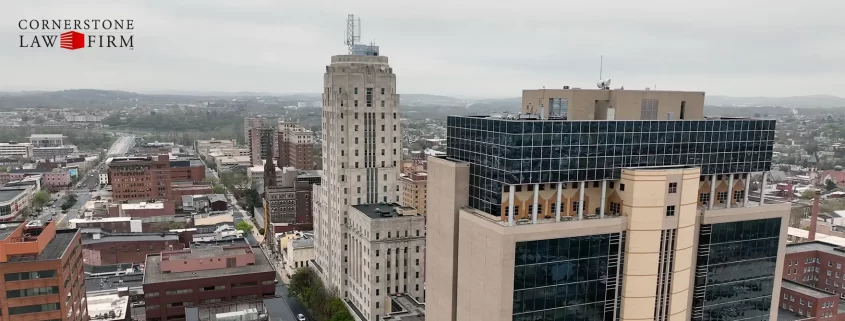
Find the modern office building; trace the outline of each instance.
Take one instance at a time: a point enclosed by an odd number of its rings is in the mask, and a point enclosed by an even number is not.
[[[278,122],[277,134],[278,148],[277,152],[278,168],[291,167],[303,170],[311,170],[315,169],[314,154],[314,133],[304,128],[298,123],[280,120]]]
[[[80,246],[80,233],[75,229],[67,229],[57,230],[54,222],[28,221],[0,223],[0,272],[3,276],[0,286],[3,290],[0,302],[0,320],[8,321],[19,320],[62,320],[85,321],[89,319],[87,311],[82,254]]]
[[[33,146],[42,147],[59,147],[67,144],[68,137],[62,134],[32,134],[29,138],[30,142]]]
[[[790,205],[773,203],[762,195],[750,198],[752,174],[770,171],[775,120],[703,118],[703,92],[563,89],[546,91],[546,98],[536,99],[535,91],[523,92],[523,114],[483,116],[450,116],[447,121],[448,156],[428,158],[428,199],[427,222],[426,287],[427,321],[568,320],[776,320],[780,280]]]
[[[349,262],[350,253],[348,222],[352,205],[399,202],[400,193],[397,176],[397,171],[401,157],[401,126],[398,114],[399,96],[396,91],[396,76],[388,63],[388,57],[378,55],[378,47],[370,45],[352,45],[349,54],[333,56],[324,76],[324,93],[322,99],[322,172],[321,185],[314,187],[314,221],[316,262],[310,266],[322,277],[327,287],[349,302],[353,294],[349,292],[350,271],[354,268]]]
[[[393,296],[403,294],[413,297],[418,303],[424,301],[425,292],[424,285],[425,250],[425,218],[413,208],[394,203],[352,205],[349,211],[349,245],[348,266],[345,274],[348,275],[348,288],[352,310],[360,320],[381,320],[391,312],[391,300]]]
[[[145,264],[143,284],[146,306],[146,318],[151,321],[182,320],[186,318],[186,308],[200,308],[228,303],[260,302],[265,298],[274,297],[276,271],[260,250],[255,250],[242,240],[233,241],[202,243],[193,243],[191,249],[162,251],[160,254],[148,255]]]
[[[0,143],[0,157],[7,158],[7,157],[16,158],[33,158],[33,145],[30,143],[26,143],[8,142],[6,143]]]

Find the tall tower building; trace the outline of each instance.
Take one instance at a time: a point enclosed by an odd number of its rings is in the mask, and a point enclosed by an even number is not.
[[[262,160],[266,158],[268,153],[273,157],[273,147],[276,143],[277,138],[273,128],[269,127],[266,119],[262,117],[252,118],[244,118],[244,129],[246,142],[250,150],[251,161],[253,166],[261,166]]]
[[[351,266],[350,259],[356,249],[361,250],[361,244],[351,244],[349,214],[354,206],[383,203],[396,203],[399,197],[397,171],[400,162],[401,132],[398,110],[400,98],[396,91],[396,78],[386,56],[380,56],[376,46],[350,43],[350,54],[333,56],[324,76],[324,91],[322,103],[322,185],[315,186],[314,203],[315,215],[314,222],[316,259],[315,270],[320,273],[326,285],[350,304],[354,291],[361,293],[375,291],[370,285],[358,282],[375,282],[376,278],[368,276],[377,272],[375,263],[361,266]],[[365,299],[357,304],[385,308],[385,304],[378,304],[376,299]],[[350,279],[351,273],[362,273],[365,277]],[[389,293],[382,288],[379,292],[383,299]],[[367,314],[372,310],[358,307]],[[367,320],[375,318],[374,312]]]
[[[602,90],[561,89],[523,91],[523,113],[486,116],[450,116],[447,121],[448,156],[428,158],[428,197],[426,255],[426,321],[620,320],[625,321],[655,320],[777,320],[777,314],[790,205],[767,199],[760,189],[752,195],[752,177],[762,177],[762,186],[770,169],[775,126],[775,120],[703,117],[704,92],[610,90],[604,85]]]

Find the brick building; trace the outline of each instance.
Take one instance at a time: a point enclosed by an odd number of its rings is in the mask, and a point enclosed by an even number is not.
[[[278,146],[277,150],[278,168],[291,167],[303,170],[311,170],[315,169],[314,154],[314,133],[303,127],[298,123],[278,120],[277,136]]]
[[[0,288],[4,289],[0,303],[0,320],[64,320],[85,321],[89,320],[86,303],[86,296],[79,230],[73,229],[56,230],[56,226],[51,222],[44,224],[38,221],[28,222],[6,222],[0,226],[0,273],[4,276],[0,281]]]
[[[144,262],[147,255],[160,253],[162,251],[171,250],[181,250],[185,248],[185,244],[180,241],[180,234],[174,233],[92,233],[82,240],[82,252],[83,260],[86,265],[108,265],[122,263],[126,263],[139,264]]]
[[[170,197],[171,185],[169,159],[168,155],[159,155],[154,157],[136,157],[116,158],[112,159],[108,166],[109,183],[111,181],[113,198],[116,201],[137,200],[167,199]]]
[[[426,190],[428,173],[424,172],[413,172],[408,174],[402,173],[399,181],[400,185],[400,189],[402,193],[402,205],[415,208],[420,214],[425,215],[426,213]]]
[[[146,257],[143,288],[145,295],[146,320],[153,321],[184,319],[186,306],[201,308],[211,305],[232,302],[260,302],[265,298],[274,297],[276,272],[265,256],[252,248],[241,239],[233,243],[229,241],[222,245],[214,243],[204,244],[196,244],[195,248],[176,251],[163,251],[159,254],[153,254]]]
[[[108,217],[121,217],[142,218],[162,216],[171,216],[175,214],[175,206],[174,202],[167,200],[163,201],[151,202],[138,202],[115,204],[108,205]]]
[[[108,173],[109,181],[112,185],[113,199],[117,201],[132,200],[180,200],[184,189],[191,184],[199,183],[205,179],[205,167],[200,159],[187,159],[179,158],[171,160],[169,155],[159,155],[155,156],[114,158],[109,164]],[[211,186],[200,185],[209,190]],[[173,192],[175,188],[177,192]]]
[[[68,222],[72,228],[83,229],[99,229],[105,232],[112,233],[125,233],[142,232],[142,221],[139,219],[133,219],[130,217],[95,217],[90,219],[78,218],[70,219]]]
[[[779,320],[807,320],[812,317],[817,318],[812,320],[845,320],[845,315],[838,315],[839,299],[837,295],[790,281],[784,280],[782,283],[780,302]]]

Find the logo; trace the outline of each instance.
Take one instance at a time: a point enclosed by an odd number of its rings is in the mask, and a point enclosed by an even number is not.
[[[18,22],[18,26],[21,31],[19,48],[53,48],[57,47],[69,50],[76,50],[86,48],[121,48],[134,50],[134,19],[56,19],[52,20],[42,19],[23,19]]]
[[[64,49],[74,50],[79,49],[84,47],[84,34],[74,31],[69,31],[61,34],[60,47]]]

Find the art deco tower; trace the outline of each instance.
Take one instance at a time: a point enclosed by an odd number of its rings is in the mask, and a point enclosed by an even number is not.
[[[396,92],[396,77],[388,63],[388,58],[379,54],[377,45],[354,45],[355,36],[351,37],[349,54],[333,56],[324,76],[324,93],[322,99],[322,184],[315,186],[314,194],[316,266],[326,285],[342,298],[350,298],[348,276],[361,271],[362,266],[352,266],[350,257],[358,245],[352,243],[348,234],[350,225],[348,211],[352,205],[397,202],[399,197],[397,171],[401,155],[401,131],[398,113],[399,96]]]

